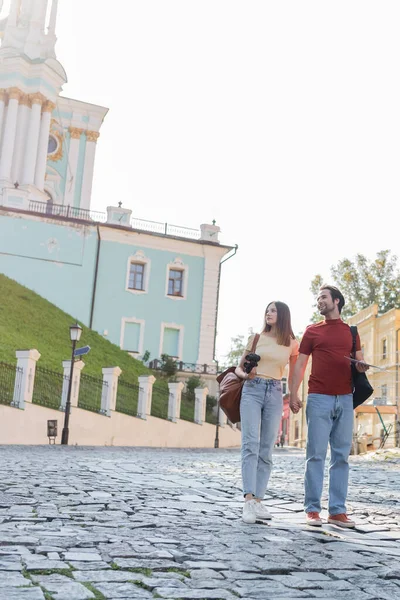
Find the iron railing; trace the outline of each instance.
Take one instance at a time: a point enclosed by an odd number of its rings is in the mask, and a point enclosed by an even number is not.
[[[180,372],[186,372],[190,373],[203,374],[216,375],[219,371],[218,363],[211,365],[204,364],[188,363],[181,361],[176,361],[177,370]],[[149,362],[149,368],[155,370],[161,370],[163,363],[160,359],[155,359]]]
[[[75,207],[68,205],[55,204],[50,202],[30,201],[29,208],[30,211],[50,216],[63,217],[67,219],[73,219],[85,221],[101,222],[105,222],[107,217],[105,213]]]
[[[19,394],[18,390],[20,390],[22,376],[23,370],[15,365],[7,364],[9,363],[0,362],[0,404],[11,405],[13,404],[14,394],[14,390],[17,390],[17,395]],[[19,398],[15,400],[19,401]]]
[[[169,391],[164,388],[155,386],[154,384],[152,392],[151,416],[167,419],[168,415]]]
[[[181,396],[181,402],[180,419],[185,421],[194,422],[195,404],[195,398],[194,394],[186,393],[188,392],[183,392]]]
[[[98,413],[104,412],[102,409],[102,398],[104,398],[108,390],[108,383],[102,379],[87,375],[88,374],[81,373],[80,381],[78,405],[79,408]]]
[[[48,408],[59,409],[61,405],[61,401],[63,385],[65,379],[69,381],[69,378],[60,373],[37,366],[36,368],[34,385],[33,390],[32,403],[48,407]]]
[[[51,202],[30,201],[29,207],[29,211],[49,216],[62,217],[68,219],[73,219],[90,222],[103,223],[107,223],[107,214],[102,212],[84,209],[67,205],[56,204]],[[135,218],[131,217],[130,228],[138,230],[161,235],[187,238],[197,240],[202,236],[199,230],[166,223]]]
[[[137,416],[138,406],[139,389],[139,385],[129,383],[119,380],[118,384],[116,402],[116,411],[129,415],[133,416]]]

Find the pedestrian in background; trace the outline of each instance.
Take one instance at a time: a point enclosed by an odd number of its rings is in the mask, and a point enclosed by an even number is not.
[[[240,408],[242,441],[242,449],[241,453],[242,465],[243,492],[245,500],[242,517],[245,523],[255,523],[256,519],[271,519],[271,515],[261,502],[265,495],[272,467],[272,452],[277,438],[283,407],[282,387],[281,382],[285,367],[289,363],[288,383],[290,388],[293,370],[299,351],[299,345],[293,334],[289,307],[284,302],[276,301],[268,304],[265,312],[263,329],[254,352],[261,356],[257,366],[248,374],[243,369],[247,353],[251,351],[254,335],[250,336],[240,363],[235,372],[240,377],[246,380],[243,385]]]
[[[346,528],[355,528],[355,522],[348,518],[345,504],[347,496],[349,471],[348,458],[351,450],[353,431],[353,405],[351,363],[346,357],[350,357],[353,344],[352,334],[349,326],[339,317],[346,300],[335,286],[323,285],[320,289],[317,301],[318,310],[325,320],[307,327],[300,344],[299,357],[295,367],[292,385],[290,389],[290,408],[296,414],[303,405],[297,393],[310,355],[312,355],[312,364],[306,408],[307,432],[305,483],[305,502],[306,522],[313,526],[322,526],[320,515],[325,462],[328,444],[330,448],[328,516],[328,522]],[[359,336],[357,335],[356,344],[357,371],[364,372],[369,368],[363,361]]]

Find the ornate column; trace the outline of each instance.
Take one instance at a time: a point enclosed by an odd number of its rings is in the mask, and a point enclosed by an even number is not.
[[[18,383],[14,389],[13,406],[24,410],[26,402],[32,403],[32,399],[35,375],[36,367],[36,363],[39,359],[41,355],[38,350],[34,349],[26,350],[16,351],[17,365],[21,370],[22,374],[18,379]]]
[[[198,424],[202,424],[205,422],[206,414],[206,400],[208,392],[208,388],[195,388],[195,411],[194,422]]]
[[[150,375],[150,376],[138,376],[139,383],[139,387],[138,410],[137,416],[145,420],[147,419],[147,415],[150,415],[151,411],[152,395],[152,391],[153,385],[156,380],[155,376]]]
[[[83,129],[75,127],[69,127],[70,139],[68,157],[68,165],[64,201],[64,205],[74,206],[74,202],[75,188],[77,171],[79,152],[80,141]]]
[[[19,99],[24,94],[17,88],[10,88],[8,91],[8,106],[1,149],[0,168],[0,180],[5,180],[10,181],[11,175],[11,169],[15,143],[18,109]]]
[[[87,130],[89,131],[85,131],[86,137],[85,159],[84,164],[84,169],[81,196],[81,208],[89,210],[90,206],[91,194],[93,178],[94,167],[96,147],[97,140],[99,136],[99,132]]]
[[[16,138],[15,145],[12,168],[12,183],[21,182],[22,176],[22,168],[27,132],[27,125],[31,107],[29,95],[25,94],[20,99],[18,112]]]
[[[1,134],[3,122],[4,113],[5,109],[6,91],[5,89],[0,89],[0,142],[1,140]]]
[[[71,406],[78,407],[79,392],[81,373],[82,370],[85,366],[85,362],[78,360],[74,362],[73,378],[71,394]],[[71,360],[67,360],[62,362],[64,378],[63,379],[62,394],[61,399],[60,410],[65,411],[66,407],[68,393],[69,383],[69,379],[71,368]]]
[[[31,113],[29,116],[28,128],[23,168],[22,181],[23,185],[34,185],[35,173],[38,149],[41,115],[41,108],[43,103],[47,99],[40,93],[34,93],[29,96],[32,104]]]
[[[51,119],[51,114],[55,108],[55,104],[49,101],[45,101],[42,107],[42,115],[40,124],[39,141],[35,175],[35,186],[43,191],[47,161],[48,147]]]

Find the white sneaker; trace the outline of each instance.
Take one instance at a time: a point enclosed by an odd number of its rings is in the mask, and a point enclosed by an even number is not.
[[[242,515],[242,519],[245,523],[249,524],[253,524],[256,522],[256,518],[255,505],[256,504],[255,500],[249,500],[244,503]]]
[[[255,504],[255,510],[256,518],[263,520],[268,520],[272,519],[272,516],[267,509],[266,506],[261,503],[256,501]]]

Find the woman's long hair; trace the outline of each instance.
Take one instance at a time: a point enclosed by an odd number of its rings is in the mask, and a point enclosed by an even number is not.
[[[271,304],[275,304],[277,311],[277,321],[276,325],[277,337],[277,345],[290,346],[291,344],[291,340],[296,338],[292,330],[291,321],[290,308],[284,303],[280,301],[273,301],[268,304],[265,313],[265,319],[264,332],[268,332],[271,330],[271,326],[266,323],[266,315],[267,311]]]

